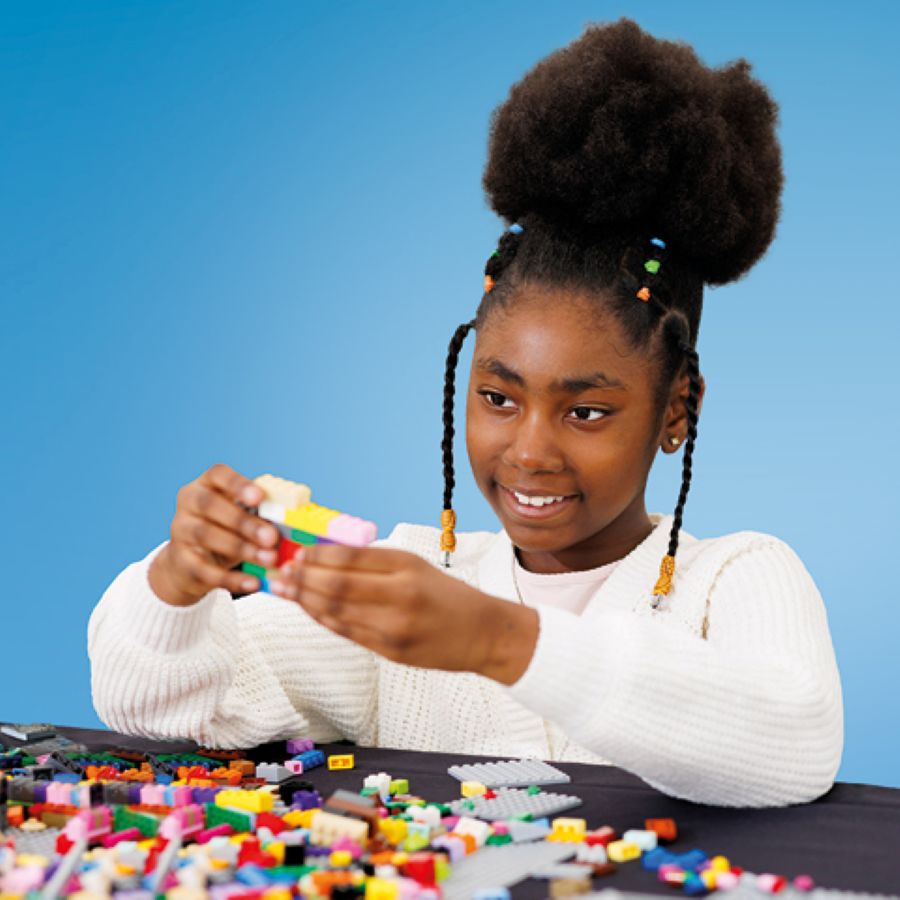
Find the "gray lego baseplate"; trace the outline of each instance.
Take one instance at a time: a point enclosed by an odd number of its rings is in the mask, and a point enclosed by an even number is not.
[[[517,845],[486,846],[453,864],[451,874],[441,885],[444,900],[469,900],[477,890],[489,887],[508,887],[530,876],[532,872],[559,862],[574,855],[579,844],[572,843],[543,842]]]
[[[30,831],[17,828],[11,828],[1,834],[7,838],[12,837],[15,842],[16,853],[21,854],[42,856],[51,861],[56,857],[56,845],[57,839],[62,832],[59,828],[49,827],[38,831]]]
[[[498,788],[495,797],[489,799],[482,796],[458,799],[449,804],[451,810],[454,815],[462,815],[485,819],[489,821],[514,818],[527,814],[536,818],[555,815],[582,805],[581,797],[550,792],[530,793],[526,790],[515,788]]]
[[[558,784],[571,782],[570,776],[546,762],[539,760],[523,759],[451,766],[447,773],[461,781],[473,781],[483,783],[487,788],[510,787],[526,787],[530,785]]]

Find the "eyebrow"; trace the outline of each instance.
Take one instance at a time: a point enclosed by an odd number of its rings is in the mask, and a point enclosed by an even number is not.
[[[555,391],[576,394],[586,390],[599,388],[628,390],[627,386],[620,380],[601,371],[598,371],[588,375],[567,377],[558,379],[551,384],[551,389]],[[526,387],[526,382],[523,376],[495,357],[482,357],[476,360],[476,366],[492,373],[498,377],[522,387]]]

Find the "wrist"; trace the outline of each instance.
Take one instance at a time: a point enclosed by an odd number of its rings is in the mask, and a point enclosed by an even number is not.
[[[202,597],[179,588],[173,580],[168,563],[168,556],[169,546],[166,546],[151,562],[147,575],[149,586],[157,598],[170,605],[178,607],[185,607],[195,605]]]
[[[527,669],[534,654],[539,634],[539,615],[535,609],[491,596],[492,605],[488,616],[487,627],[482,629],[483,639],[483,649],[478,673],[505,685],[510,686],[520,679]]]

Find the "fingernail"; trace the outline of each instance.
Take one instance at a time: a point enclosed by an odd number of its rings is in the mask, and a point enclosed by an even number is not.
[[[286,593],[286,585],[282,581],[278,580],[274,580],[270,582],[270,588],[273,593],[282,594]]]
[[[273,533],[271,529],[267,527],[263,526],[258,529],[258,536],[261,542],[267,544],[271,544],[273,537]]]
[[[259,550],[256,555],[258,560],[265,564],[274,563],[277,559],[277,555],[276,550]]]
[[[244,487],[242,494],[242,499],[249,504],[255,504],[259,496],[259,488],[255,486],[249,485]]]

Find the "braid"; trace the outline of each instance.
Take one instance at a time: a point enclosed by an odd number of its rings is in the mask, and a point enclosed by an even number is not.
[[[678,533],[681,527],[683,512],[692,477],[692,456],[697,434],[698,413],[696,404],[700,389],[699,368],[699,355],[690,345],[680,341],[679,349],[685,354],[690,384],[688,397],[686,402],[688,421],[688,435],[684,451],[682,483],[675,511],[669,544],[668,553],[674,558],[678,545]]]
[[[444,484],[443,507],[441,518],[441,549],[444,554],[444,566],[449,568],[449,556],[456,546],[454,531],[456,523],[455,513],[452,508],[452,495],[455,484],[453,458],[453,442],[455,434],[453,419],[456,368],[459,354],[464,340],[475,324],[473,320],[458,326],[450,342],[446,362],[443,408],[443,418],[444,432],[442,442]]]
[[[671,588],[675,570],[675,558],[684,509],[692,478],[692,457],[698,431],[698,399],[701,385],[698,354],[685,337],[677,336],[677,349],[686,361],[689,380],[689,392],[686,401],[688,424],[688,435],[684,450],[682,482],[672,524],[667,553],[661,561],[659,577],[653,589],[652,608],[657,610],[662,595],[668,594]],[[683,330],[684,322],[679,316],[678,323]],[[672,319],[664,321],[664,325],[668,323]]]

